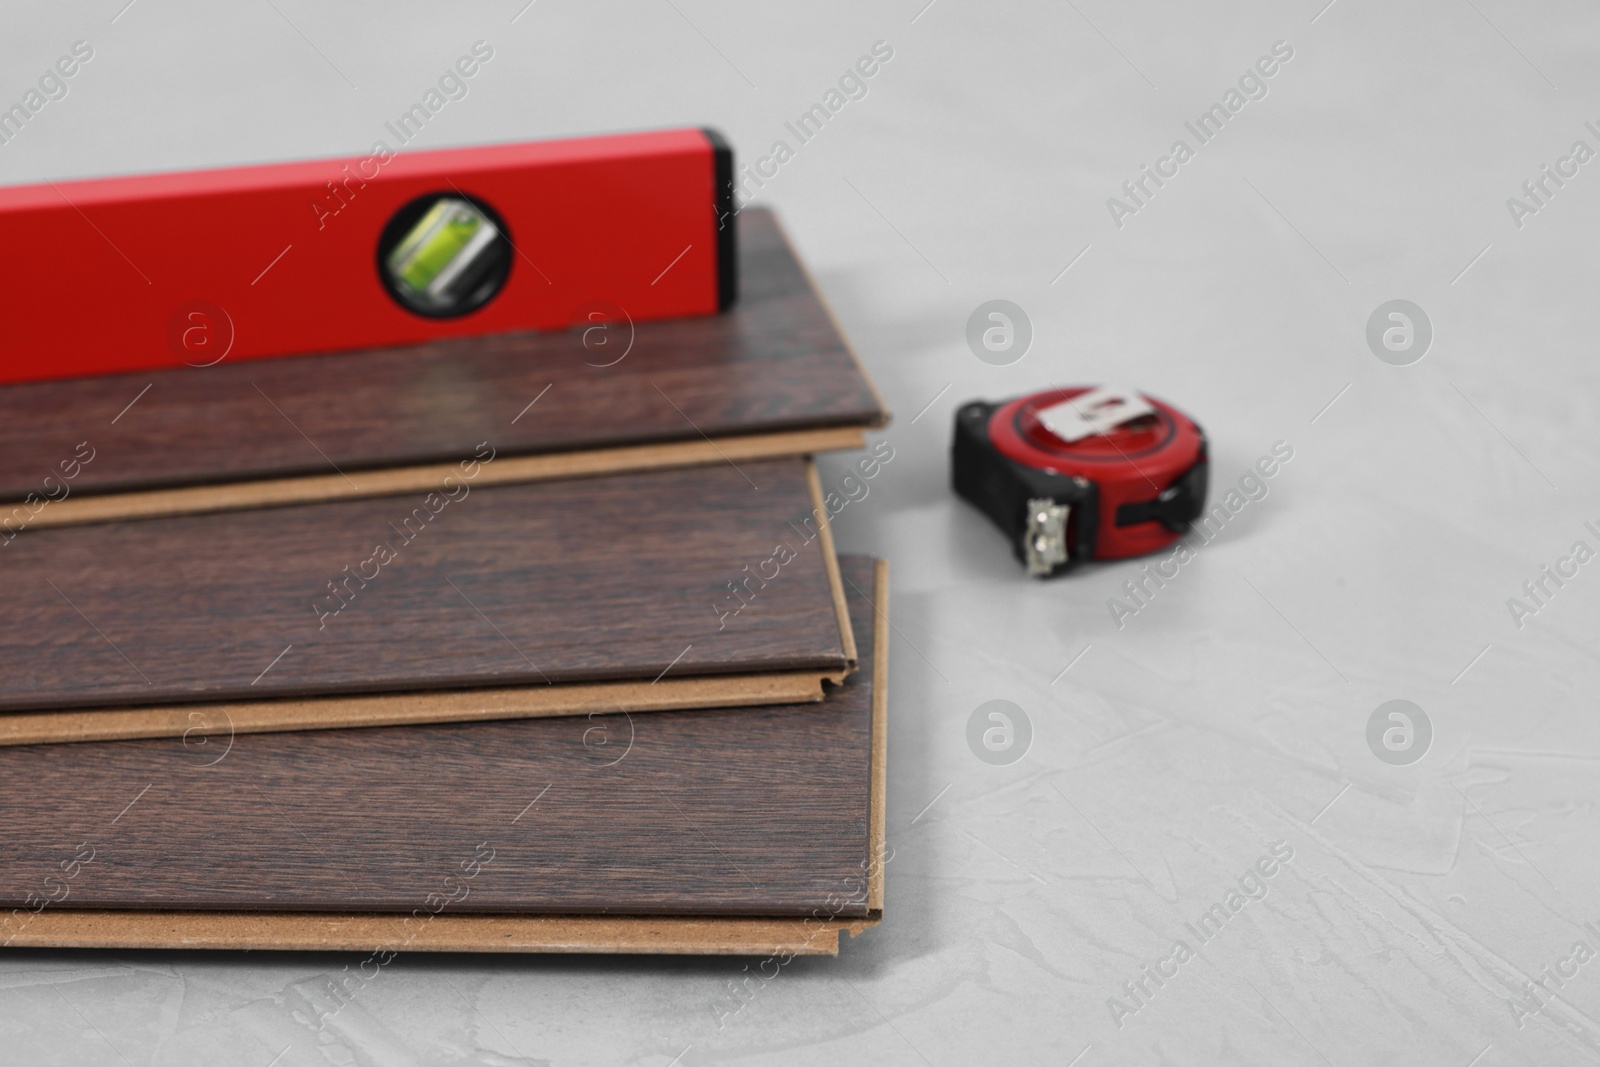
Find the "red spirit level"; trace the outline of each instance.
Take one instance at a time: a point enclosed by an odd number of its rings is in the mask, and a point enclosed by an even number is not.
[[[686,129],[567,140],[396,153],[381,144],[365,157],[0,188],[0,227],[10,252],[0,262],[5,331],[0,383],[423,342],[438,338],[569,327],[583,306],[599,301],[618,306],[633,320],[708,314],[728,306],[735,296],[731,151],[712,131]]]
[[[1033,576],[1052,576],[1083,559],[1116,559],[1153,552],[1176,541],[1203,509],[1207,483],[1207,443],[1202,429],[1193,420],[1165,403],[1131,391],[1101,387],[1073,387],[1037,393],[1001,404],[971,402],[957,410],[953,452],[953,481],[956,492],[983,511],[1012,539],[1015,552]]]

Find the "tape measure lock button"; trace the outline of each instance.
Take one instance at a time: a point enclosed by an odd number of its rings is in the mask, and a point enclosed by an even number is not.
[[[1032,576],[1045,577],[1063,573],[1079,560],[1124,558],[1157,551],[1176,541],[1203,509],[1207,485],[1207,450],[1205,434],[1194,420],[1164,402],[1123,388],[1079,386],[1036,393],[1003,403],[971,402],[957,410],[952,456],[952,478],[955,491],[986,514],[1012,541],[1014,553]]]

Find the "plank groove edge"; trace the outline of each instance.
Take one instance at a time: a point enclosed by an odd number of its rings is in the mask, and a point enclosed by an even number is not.
[[[399,495],[436,489],[445,477],[459,473],[455,462],[356,472],[359,483],[342,473],[74,497],[48,504],[17,533],[25,537],[30,531],[61,527]],[[474,484],[484,486],[535,482],[594,475],[711,465],[719,463],[862,449],[866,439],[858,428],[831,428],[668,443],[505,457],[482,469]]]
[[[389,952],[458,952],[764,956],[785,953],[797,956],[837,956],[841,931],[855,936],[881,921],[877,915],[859,919],[708,918],[692,917],[547,916],[440,914],[422,922],[402,915],[274,912],[171,912],[47,909],[34,915],[4,946],[12,948],[78,948]]]
[[[813,703],[823,700],[822,682],[841,683],[847,672],[795,672],[666,678],[657,683],[611,682],[438,691],[362,696],[207,703],[59,712],[25,712],[0,715],[0,746],[165,738],[231,737],[240,734],[604,714]]]

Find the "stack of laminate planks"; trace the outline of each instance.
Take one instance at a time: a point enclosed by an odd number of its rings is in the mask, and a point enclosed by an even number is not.
[[[603,361],[572,335],[522,335],[449,341],[408,348],[0,388],[0,565],[9,604],[0,625],[0,940],[7,945],[415,950],[827,953],[881,915],[887,582],[882,562],[836,555],[812,452],[858,448],[887,415],[770,214],[746,211],[740,228],[741,304],[724,316],[627,326]],[[865,474],[885,460],[878,449],[858,460]]]

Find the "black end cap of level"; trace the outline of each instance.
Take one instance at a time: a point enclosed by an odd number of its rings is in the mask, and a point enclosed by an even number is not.
[[[725,312],[737,301],[738,292],[737,246],[735,225],[737,215],[734,202],[734,163],[732,145],[716,130],[708,127],[701,129],[713,152],[714,178],[713,205],[717,228],[718,309]]]

